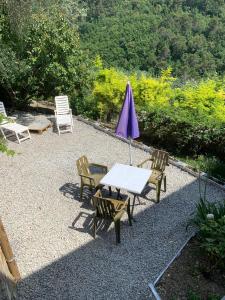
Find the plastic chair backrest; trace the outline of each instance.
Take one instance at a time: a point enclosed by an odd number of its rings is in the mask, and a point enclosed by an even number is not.
[[[7,116],[5,109],[4,104],[3,102],[2,102],[0,102],[0,114],[3,114],[6,118]]]
[[[70,110],[68,98],[68,96],[57,96],[55,97],[56,113],[61,115],[66,114],[68,114]]]

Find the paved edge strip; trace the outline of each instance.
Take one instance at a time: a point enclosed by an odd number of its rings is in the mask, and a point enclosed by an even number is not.
[[[200,173],[200,174],[192,170],[189,165],[185,163],[170,157],[169,162],[171,165],[175,166],[181,170],[186,172],[194,176],[213,185],[222,190],[225,191],[225,183],[220,184],[218,179],[217,179],[213,177],[209,178],[207,177],[207,173],[203,172]],[[76,116],[76,119],[86,124],[91,126],[97,130],[98,130],[125,143],[129,144],[129,140],[126,139],[116,135],[115,133],[110,130],[110,129],[106,128],[99,123],[89,119],[86,119],[81,116]],[[150,147],[143,144],[135,141],[131,141],[131,145],[135,148],[142,150],[149,153],[152,153],[154,149],[153,147]]]

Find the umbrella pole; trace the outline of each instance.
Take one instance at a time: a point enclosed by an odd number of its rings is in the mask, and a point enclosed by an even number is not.
[[[131,137],[129,137],[129,152],[130,164],[132,167],[132,159],[131,146]]]

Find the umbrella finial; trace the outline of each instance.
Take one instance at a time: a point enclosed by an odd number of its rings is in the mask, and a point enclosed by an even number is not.
[[[129,84],[130,86],[130,81],[128,79],[127,84]]]

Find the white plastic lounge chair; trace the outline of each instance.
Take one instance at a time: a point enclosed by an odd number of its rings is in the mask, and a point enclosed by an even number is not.
[[[7,138],[15,135],[19,144],[23,141],[31,138],[30,133],[28,127],[24,126],[25,125],[18,124],[14,122],[15,118],[11,117],[7,117],[7,116],[3,102],[0,102],[0,114],[4,114],[3,115],[8,118],[5,120],[1,123],[0,124],[0,130],[4,139],[8,139]],[[11,119],[12,122],[10,122],[8,119]]]
[[[55,112],[56,124],[59,136],[61,132],[72,132],[73,130],[73,122],[72,111],[69,107],[69,105],[68,96],[56,96],[55,99],[56,108]]]

